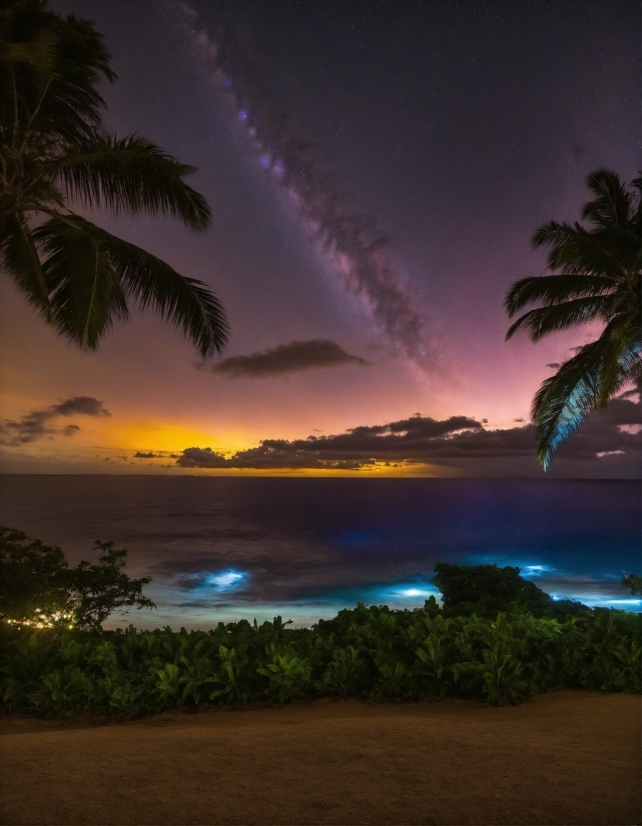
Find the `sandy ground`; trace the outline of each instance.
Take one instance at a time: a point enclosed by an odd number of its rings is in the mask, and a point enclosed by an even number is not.
[[[218,710],[190,715],[173,713],[119,725],[75,726],[6,718],[0,723],[1,775],[0,821],[6,824],[583,824],[639,824],[641,819],[641,702],[639,696],[568,691],[550,693],[513,708],[499,709],[472,702],[417,703],[389,706],[324,701],[278,709]]]

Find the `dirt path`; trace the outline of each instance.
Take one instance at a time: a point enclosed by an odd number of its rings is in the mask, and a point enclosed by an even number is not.
[[[391,706],[326,701],[280,709],[221,710],[195,715],[164,715],[132,723],[95,727],[66,727],[26,720],[4,721],[0,733],[1,782],[0,821],[6,824],[583,824],[640,824],[641,710],[640,696],[578,692],[559,692],[538,697],[519,707],[499,709],[471,702],[419,703]]]

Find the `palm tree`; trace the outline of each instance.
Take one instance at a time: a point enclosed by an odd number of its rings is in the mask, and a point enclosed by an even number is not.
[[[532,240],[534,247],[549,246],[548,266],[556,274],[522,279],[512,286],[504,301],[510,318],[529,304],[543,305],[525,313],[507,330],[507,340],[524,327],[533,341],[577,324],[599,321],[606,325],[597,340],[578,349],[575,355],[563,364],[555,375],[545,380],[533,399],[532,412],[539,460],[545,471],[556,448],[577,429],[591,411],[606,407],[610,399],[626,385],[642,380],[641,245],[640,177],[632,182],[632,190],[624,186],[616,172],[600,168],[588,176],[587,186],[595,198],[584,206],[582,216],[590,225],[552,221],[538,228]]]
[[[94,350],[114,322],[129,317],[129,302],[151,308],[183,330],[203,357],[222,350],[227,340],[227,321],[221,304],[203,283],[183,276],[155,256],[108,233],[73,209],[107,208],[112,214],[145,212],[169,214],[196,231],[204,231],[212,217],[205,198],[185,183],[184,176],[196,171],[136,134],[119,139],[105,128],[102,117],[106,105],[98,90],[98,82],[115,80],[103,39],[92,22],[69,15],[65,18],[46,9],[46,0],[20,0],[2,4],[0,19],[0,266],[41,316],[62,335],[86,350]]]

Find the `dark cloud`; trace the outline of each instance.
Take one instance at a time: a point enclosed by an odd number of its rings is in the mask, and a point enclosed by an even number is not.
[[[326,339],[316,339],[305,341],[296,341],[252,354],[228,358],[211,368],[211,372],[225,376],[230,379],[245,378],[259,378],[270,377],[314,369],[338,366],[345,364],[357,364],[363,366],[369,364],[365,360],[348,353],[336,342]]]
[[[238,452],[229,458],[208,448],[191,447],[183,451],[176,464],[185,468],[238,469],[335,469],[357,470],[377,463],[432,464],[449,466],[463,470],[476,460],[535,458],[534,427],[529,425],[500,430],[487,430],[479,421],[461,416],[439,421],[426,417],[416,416],[411,418],[382,425],[356,427],[342,434],[288,441],[275,439],[264,440],[258,447]],[[581,429],[562,446],[556,456],[558,462],[598,460],[606,456],[636,456],[640,450],[640,436],[621,428],[640,423],[640,405],[620,396],[612,402],[606,410],[593,414]]]
[[[191,447],[184,450],[176,462],[177,466],[193,468],[221,468],[234,466],[223,456],[213,451],[210,447],[205,448]]]
[[[66,436],[72,436],[81,429],[78,425],[71,424],[61,428],[55,426],[55,422],[58,418],[76,415],[83,415],[93,417],[108,417],[112,415],[100,401],[92,397],[82,396],[76,396],[46,408],[34,410],[17,421],[11,420],[5,420],[0,423],[0,444],[15,446],[29,443],[44,437],[62,433]]]
[[[562,365],[561,363],[553,362],[551,363],[547,363],[546,366],[553,369],[557,369],[561,367]]]
[[[95,417],[108,417],[112,415],[103,405],[100,401],[92,397],[82,396],[75,396],[61,403],[47,409],[53,415],[58,416],[85,415]]]
[[[416,416],[411,418],[381,425],[356,427],[343,434],[328,436],[310,436],[306,439],[290,441],[282,440],[263,440],[259,447],[241,451],[228,458],[207,448],[192,447],[185,450],[176,463],[183,467],[228,468],[311,468],[356,469],[380,460],[420,461],[430,446],[447,439],[464,430],[481,430],[482,424],[464,416],[452,417],[441,422],[427,417]]]
[[[139,451],[135,453],[133,458],[146,459],[160,458],[160,454],[155,453],[151,452],[141,452]]]
[[[636,397],[640,395],[640,389],[641,388],[637,387],[626,391],[620,395],[620,398],[625,399],[630,399]]]

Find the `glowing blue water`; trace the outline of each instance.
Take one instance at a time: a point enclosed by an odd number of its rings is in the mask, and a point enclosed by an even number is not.
[[[636,610],[641,606],[620,584],[623,571],[640,571],[641,506],[639,481],[363,479],[304,479],[76,476],[0,476],[0,522],[62,547],[74,560],[89,556],[94,539],[113,540],[130,550],[130,571],[155,578],[148,591],[158,604],[158,612],[130,614],[137,625],[209,626],[217,621],[243,617],[270,618],[278,613],[304,625],[361,601],[408,607],[419,606],[434,589],[430,582],[435,562],[516,564],[543,589],[558,597],[575,597],[590,605],[608,605]]]

